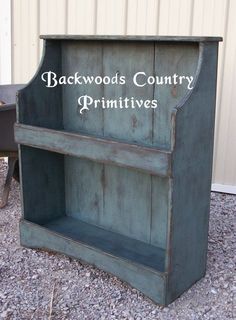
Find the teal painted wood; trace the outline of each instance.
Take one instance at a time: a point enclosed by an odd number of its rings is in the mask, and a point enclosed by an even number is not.
[[[150,174],[145,174],[135,171],[112,166],[105,166],[104,171],[105,180],[104,197],[104,223],[105,227],[130,237],[144,241],[148,243],[150,239],[151,209],[151,203],[150,199],[151,191],[151,179]],[[128,98],[134,97],[137,99],[150,99],[153,95],[154,89],[152,85],[148,88],[138,88],[132,81],[132,75],[141,70],[145,69],[148,74],[153,74],[154,54],[154,47],[153,43],[148,44],[137,42],[120,43],[114,42],[105,42],[103,53],[103,73],[111,75],[118,73],[122,76],[126,76],[126,86],[120,86],[108,85],[104,86],[104,95],[105,99],[119,99],[119,97]],[[152,145],[152,110],[138,109],[117,110],[109,109],[104,111],[104,136],[110,138],[117,139],[131,143],[137,143],[143,145]],[[145,163],[144,156],[141,156],[141,161]],[[151,168],[149,162],[148,167]]]
[[[36,75],[29,85],[19,92],[18,105],[18,121],[15,132],[15,138],[20,143],[21,183],[24,211],[20,229],[22,245],[34,248],[48,248],[84,260],[118,276],[140,290],[159,304],[167,305],[204,275],[206,263],[214,123],[215,92],[218,42],[221,38],[189,37],[161,37],[51,36],[45,36],[46,48],[43,60]],[[118,72],[130,79],[130,75],[142,69],[148,74],[177,74],[194,76],[193,90],[189,91],[183,86],[151,86],[138,90],[129,80],[126,86],[66,86],[47,89],[40,79],[41,72],[51,70],[61,74],[71,74],[77,71],[86,75],[113,75]],[[126,114],[113,110],[94,109],[82,116],[76,106],[77,97],[85,94],[98,98],[135,97],[145,99],[158,98],[160,108],[156,110],[126,110]]]
[[[74,240],[63,235],[61,233],[53,232],[49,229],[24,220],[20,224],[21,232],[20,237],[22,245],[32,248],[45,248],[65,254],[69,256],[81,259],[85,261],[88,261],[92,264],[108,272],[116,275],[125,281],[137,288],[152,299],[159,302],[161,304],[165,304],[165,296],[164,296],[166,284],[166,274],[133,262],[128,259],[122,259],[118,257],[100,250],[95,247],[88,246],[86,243],[74,241]]]
[[[60,43],[49,41],[45,45],[43,55],[43,57],[39,69],[36,74],[26,87],[24,90],[19,90],[17,100],[18,107],[17,111],[18,121],[25,124],[45,127],[49,127],[53,129],[63,129],[62,91],[60,86],[52,88],[48,88],[44,85],[42,85],[41,74],[49,70],[58,74],[61,74],[61,50]],[[32,108],[34,111],[34,116],[32,116]],[[34,98],[38,96],[38,99]]]
[[[63,216],[65,209],[65,197],[64,174],[64,159],[63,155],[57,153],[53,153],[43,150],[21,145],[20,150],[20,158],[22,195],[24,218],[35,223],[43,223],[57,218]]]
[[[170,197],[168,196],[171,186],[171,180],[163,177],[154,176],[153,174],[151,182],[151,193],[150,198],[152,209],[152,214],[150,224],[150,243],[160,248],[166,249],[167,245],[168,230],[168,226],[169,212],[171,204]]]
[[[133,75],[141,70],[145,70],[147,74],[152,75],[154,71],[154,47],[153,43],[147,44],[140,42],[116,43],[118,42],[108,43],[105,42],[103,52],[103,75],[113,75],[117,73],[121,76],[126,76],[126,85],[114,85],[112,84],[104,85],[104,95],[105,99],[119,99],[119,97],[125,97],[146,100],[153,96],[154,90],[154,86],[138,87],[132,81]],[[108,109],[104,111],[104,136],[117,139],[131,143],[138,143],[144,145],[152,145],[152,110],[148,110],[144,108],[140,109]]]
[[[148,42],[148,41],[161,43],[162,42],[180,42],[178,43],[187,42],[193,43],[198,42],[215,42],[222,41],[222,37],[217,37],[187,36],[157,36],[123,35],[64,35],[55,34],[57,35],[41,35],[40,38],[42,39],[49,40],[65,40],[69,41],[73,40],[88,41],[127,41],[125,42],[132,41],[143,41]]]
[[[67,156],[65,159],[65,181],[66,203],[66,210],[67,214],[88,222],[97,224],[103,212],[103,187],[102,178],[104,165],[93,161],[86,161],[80,158]],[[65,130],[102,137],[103,135],[103,113],[100,109],[95,109],[91,112],[81,115],[79,114],[80,109],[76,107],[78,97],[84,95],[93,95],[96,99],[102,95],[103,91],[102,87],[95,84],[90,85],[70,86],[63,87],[63,92],[62,96],[63,102],[63,122]],[[79,74],[92,76],[102,74],[102,45],[98,42],[93,43],[87,42],[74,43],[70,41],[63,44],[62,49],[62,74],[73,74],[76,70]],[[71,150],[82,151],[86,145],[74,147],[72,146]],[[95,153],[92,146],[90,149],[95,156]],[[101,156],[104,153],[100,152]]]
[[[187,100],[176,109],[176,131],[173,154],[173,174],[172,197],[172,206],[170,215],[169,248],[172,252],[169,258],[169,270],[170,270],[167,293],[167,303],[172,301],[177,297],[192,284],[204,276],[206,269],[208,229],[210,205],[210,197],[213,153],[214,133],[216,80],[217,72],[217,44],[211,43],[207,43],[200,46],[200,51],[197,80],[193,90]]]
[[[95,161],[109,163],[132,168],[138,169],[162,176],[169,176],[170,172],[170,167],[171,153],[166,151],[130,144],[98,138],[56,130],[53,130],[39,127],[17,124],[15,126],[15,138],[18,143],[47,150],[71,155],[83,158],[91,159]]]
[[[173,129],[173,125],[171,121],[171,116],[175,108],[189,91],[186,85],[177,84],[175,85],[167,85],[155,86],[154,98],[159,102],[159,112],[154,112],[153,127],[153,145],[159,148],[170,150],[172,141]],[[175,43],[161,43],[163,44],[155,43],[155,68],[154,72],[157,76],[166,75],[175,75],[193,76],[196,74],[199,51],[198,44],[183,44],[180,46]]]
[[[129,259],[137,263],[156,270],[158,272],[164,272],[165,252],[164,250],[148,244],[142,241],[136,240],[129,237],[112,232],[84,222],[78,221],[78,219],[67,217],[63,217],[43,225],[56,233],[60,233],[77,241],[83,242],[92,247],[96,246],[96,248],[102,251],[105,251],[110,254],[125,259]],[[109,247],[107,244],[107,239],[109,239]],[[118,242],[120,246],[116,246]]]

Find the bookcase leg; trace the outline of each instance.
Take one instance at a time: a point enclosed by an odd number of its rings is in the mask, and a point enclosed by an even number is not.
[[[16,162],[18,158],[16,157],[9,157],[8,160],[8,170],[7,175],[4,186],[2,197],[0,205],[0,209],[1,208],[5,207],[8,201],[9,194],[10,190],[11,182],[13,175]]]

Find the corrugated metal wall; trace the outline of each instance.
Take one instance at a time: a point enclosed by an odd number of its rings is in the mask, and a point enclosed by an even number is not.
[[[10,15],[11,9],[11,4],[9,0],[0,0],[0,84],[5,83],[11,83],[11,13]]]
[[[236,0],[230,0],[12,0],[12,78],[14,83],[27,82],[33,75],[39,62],[42,45],[38,39],[39,34],[134,34],[157,35],[215,35],[224,37],[224,43],[220,44],[218,82],[216,137],[214,163],[214,174],[213,183],[233,186],[236,192],[236,110],[235,106],[236,100],[235,80],[236,50],[236,38],[235,34],[236,26]]]

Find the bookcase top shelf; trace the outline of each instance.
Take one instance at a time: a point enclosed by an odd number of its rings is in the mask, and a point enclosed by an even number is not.
[[[122,41],[146,41],[169,42],[210,42],[208,41],[219,42],[223,40],[223,38],[221,37],[213,37],[209,36],[205,37],[197,36],[151,36],[135,35],[137,36],[129,35],[114,35],[110,36],[106,35],[61,35],[57,34],[59,35],[40,35],[40,39],[61,40],[96,40],[103,41],[101,40]]]

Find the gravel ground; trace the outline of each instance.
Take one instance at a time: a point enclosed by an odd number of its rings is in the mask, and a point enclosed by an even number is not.
[[[34,319],[77,319],[81,320],[88,319],[140,319],[169,319],[173,320],[198,319],[236,319],[236,313],[234,309],[236,296],[236,278],[235,269],[236,261],[235,254],[236,250],[235,227],[236,196],[212,193],[211,200],[211,210],[207,275],[168,307],[164,308],[156,305],[142,294],[116,278],[89,265],[59,254],[53,254],[38,250],[26,249],[20,246],[18,224],[21,213],[19,191],[19,186],[14,180],[8,206],[0,211],[0,319],[15,319],[19,320]],[[6,164],[0,159],[0,189],[1,191],[6,171]]]

